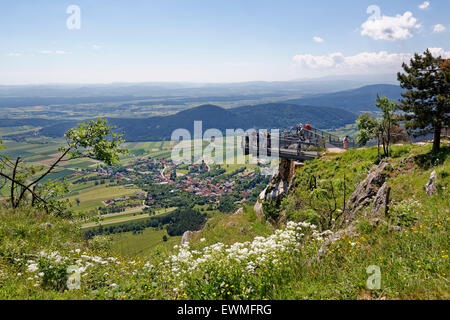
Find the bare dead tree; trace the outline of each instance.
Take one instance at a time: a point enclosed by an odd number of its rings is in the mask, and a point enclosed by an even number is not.
[[[385,211],[384,213],[385,217],[389,217],[389,207],[390,195],[391,189],[389,186],[386,191],[385,206]]]
[[[339,220],[343,214],[346,208],[346,194],[347,190],[346,183],[346,177],[344,174],[343,185],[343,209],[339,211],[338,204],[338,197],[336,193],[336,189],[331,180],[326,187],[321,190],[323,196],[308,196],[308,203],[309,207],[315,211],[319,216],[319,222],[322,229],[333,229],[335,226],[335,222]],[[309,178],[307,184],[310,192],[318,189],[317,180],[316,176],[312,174]]]

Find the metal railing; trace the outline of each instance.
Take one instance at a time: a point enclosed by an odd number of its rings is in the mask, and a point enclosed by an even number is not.
[[[277,152],[281,156],[285,155],[286,156],[294,154],[299,155],[303,153],[315,153],[314,151],[331,147],[344,148],[344,140],[339,137],[318,129],[312,128],[309,130],[304,129],[300,131],[294,128],[289,130],[284,130],[281,134],[277,135],[263,134],[259,135],[255,132],[251,135],[246,135],[242,141],[242,145],[245,151],[245,154],[254,153],[258,156],[261,154],[269,154]],[[355,139],[348,139],[347,148],[353,148],[357,146]],[[277,148],[271,144],[278,141],[278,148]]]
[[[309,130],[304,129],[300,132],[296,129],[292,129],[285,131],[287,132],[287,136],[300,138],[302,136],[307,139],[315,141],[316,145],[322,147],[326,147],[326,143],[327,144],[340,148],[344,148],[344,139],[340,138],[339,136],[333,135],[320,129],[312,128]],[[354,139],[348,138],[348,143],[347,148],[353,148],[357,147],[357,143]]]

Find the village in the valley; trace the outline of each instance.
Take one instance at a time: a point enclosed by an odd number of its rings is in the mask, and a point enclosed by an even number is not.
[[[182,164],[178,165],[167,159],[160,159],[136,157],[133,161],[125,165],[110,167],[99,165],[95,168],[89,168],[81,170],[76,170],[74,184],[95,181],[95,185],[100,184],[119,186],[126,188],[140,190],[133,194],[113,198],[102,201],[102,206],[98,208],[98,213],[102,215],[113,214],[123,212],[146,212],[150,213],[161,208],[178,207],[181,203],[185,204],[187,202],[196,205],[213,207],[217,205],[225,198],[237,205],[255,198],[267,181],[267,177],[259,173],[262,166],[257,164],[253,167],[245,166],[210,165],[202,161],[197,164]]]

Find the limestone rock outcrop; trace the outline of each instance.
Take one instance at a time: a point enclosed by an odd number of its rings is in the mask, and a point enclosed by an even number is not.
[[[254,206],[254,211],[258,214],[256,215],[261,216],[263,215],[263,211],[262,202],[258,201],[257,201]]]
[[[372,209],[370,213],[366,214],[366,218],[373,218],[379,216],[382,209],[383,211],[387,204],[386,202],[387,198],[386,196],[387,192],[387,184],[385,181],[384,183],[378,191],[372,203]]]
[[[201,231],[187,231],[183,233],[181,241],[181,245],[182,245],[189,242],[190,239],[196,234],[200,232]]]
[[[382,161],[379,165],[374,165],[365,179],[360,182],[348,200],[341,224],[347,224],[353,221],[356,215],[364,208],[372,204],[372,210],[370,214],[372,216],[376,215],[385,204],[387,186],[386,185],[386,174],[385,170],[388,164],[386,161]]]
[[[288,193],[292,183],[295,173],[296,167],[304,165],[293,160],[281,158],[277,172],[273,176],[268,186],[261,192],[255,205],[254,209],[258,214],[262,214],[263,208],[262,203],[265,201],[278,201],[282,199]]]
[[[287,194],[292,184],[295,172],[297,166],[303,165],[292,160],[286,159],[281,159],[280,162],[279,167],[277,171],[272,178],[268,186],[260,195],[260,200],[279,200],[286,194]]]
[[[437,192],[436,183],[437,175],[435,169],[430,175],[429,179],[426,185],[425,186],[426,194],[429,196],[431,196]]]

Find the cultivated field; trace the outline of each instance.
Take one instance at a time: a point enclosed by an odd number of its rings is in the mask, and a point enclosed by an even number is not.
[[[149,228],[142,231],[142,233],[137,234],[133,234],[133,232],[127,232],[125,233],[112,235],[112,246],[113,250],[126,257],[149,257],[156,254],[158,255],[166,253],[172,250],[174,245],[180,244],[181,236],[169,237],[165,229]],[[167,241],[163,241],[163,237],[165,234],[167,238]]]

